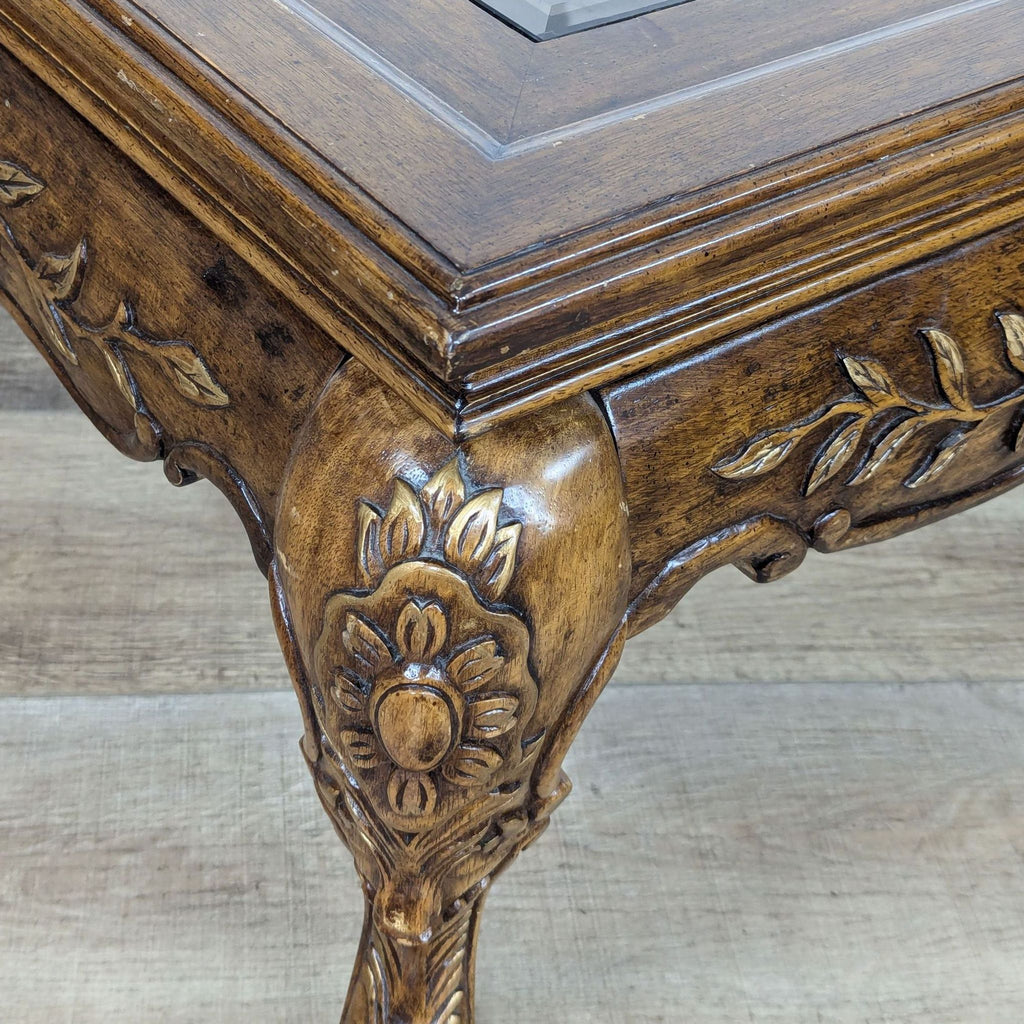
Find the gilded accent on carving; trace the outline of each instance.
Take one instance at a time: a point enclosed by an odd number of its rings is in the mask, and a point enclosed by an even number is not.
[[[312,767],[320,796],[356,860],[373,909],[345,1020],[364,1022],[368,1013],[403,1015],[402,1019],[459,1022],[467,1011],[473,922],[491,877],[541,831],[558,799],[536,800],[529,784],[544,733],[528,733],[539,692],[529,661],[530,631],[520,615],[501,603],[513,581],[522,525],[502,520],[503,491],[495,488],[472,492],[455,457],[418,489],[398,478],[384,507],[360,501],[355,559],[363,586],[327,597],[309,685],[323,753]]]
[[[45,187],[42,182],[15,164],[0,160],[0,205],[13,207],[27,201],[40,193]]]
[[[511,582],[521,530],[520,523],[499,524],[502,490],[488,489],[469,497],[456,458],[429,480],[419,493],[403,480],[395,480],[387,509],[360,502],[357,560],[367,590],[338,592],[326,600],[323,630],[314,655],[326,734],[350,770],[378,789],[380,813],[391,826],[408,831],[422,831],[465,800],[466,792],[483,791],[499,773],[517,765],[524,756],[523,731],[536,706],[537,688],[528,664],[529,633],[521,618],[495,606]]]
[[[82,287],[89,256],[87,241],[83,239],[70,254],[44,254],[33,261],[22,249],[10,225],[0,217],[0,246],[6,262],[17,275],[16,296],[54,356],[73,367],[79,365],[79,348],[88,344],[100,352],[117,389],[134,411],[136,430],[144,447],[157,455],[161,431],[142,395],[137,374],[140,359],[157,369],[178,393],[194,404],[216,408],[230,404],[228,396],[196,349],[188,341],[159,339],[140,330],[133,305],[126,299],[120,302],[112,319],[107,324],[91,325],[74,312]],[[0,206],[12,208],[34,199],[46,188],[42,182],[14,164],[0,160]]]
[[[947,428],[940,441],[932,445],[903,480],[904,487],[915,489],[935,481],[970,449],[973,429],[998,412],[1020,405],[1024,399],[1024,386],[992,403],[976,404],[971,396],[963,354],[957,342],[945,331],[929,328],[918,333],[929,346],[940,401],[932,403],[906,395],[878,361],[840,354],[841,365],[857,392],[827,405],[806,420],[758,434],[737,453],[713,465],[713,472],[730,480],[747,480],[766,474],[782,464],[802,440],[826,422],[838,421],[834,430],[811,462],[803,493],[810,495],[849,465],[858,451],[865,447],[865,454],[845,483],[848,487],[863,484],[896,460],[923,429],[937,424]],[[1014,313],[996,315],[1003,332],[1005,357],[1017,372],[1024,375],[1024,316]],[[1018,425],[1011,443],[1014,451],[1024,449],[1024,425]],[[882,426],[870,437],[876,424]]]

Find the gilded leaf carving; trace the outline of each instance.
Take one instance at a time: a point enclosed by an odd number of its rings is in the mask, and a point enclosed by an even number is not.
[[[826,406],[808,418],[784,428],[772,428],[753,437],[735,454],[719,461],[712,468],[717,475],[730,480],[748,480],[765,474],[783,464],[806,437],[831,420],[841,421],[810,462],[803,493],[808,496],[849,467],[867,440],[866,452],[844,483],[848,487],[866,483],[903,454],[924,428],[939,425],[949,428],[904,476],[903,485],[913,490],[934,482],[970,449],[974,428],[999,412],[1024,406],[1024,387],[1020,387],[994,402],[978,405],[971,397],[966,364],[960,344],[948,333],[934,327],[918,331],[931,354],[939,403],[921,400],[904,393],[879,361],[839,353],[840,364],[856,392]],[[1024,376],[1024,317],[1016,313],[1002,313],[995,316],[1003,332],[1005,353],[1010,366]],[[1024,423],[1017,426],[1012,447],[1019,451],[1024,445]],[[882,425],[881,433],[870,438],[877,419]]]
[[[14,164],[6,161],[0,161],[0,205],[12,207],[28,200],[39,194],[44,188],[43,183],[21,168]]]
[[[748,479],[762,475],[782,464],[801,437],[810,427],[804,429],[800,425],[783,430],[777,430],[754,439],[745,446],[736,456],[720,461],[714,468],[719,475],[732,479]]]
[[[111,322],[97,326],[86,322],[75,310],[87,270],[89,251],[85,238],[68,254],[44,253],[32,262],[20,247],[9,224],[1,222],[0,242],[8,252],[8,263],[17,271],[20,287],[18,296],[55,356],[74,367],[80,365],[81,346],[91,346],[99,352],[118,392],[134,411],[140,438],[146,446],[155,442],[161,433],[140,391],[138,374],[143,362],[156,369],[181,396],[196,405],[217,409],[229,405],[229,397],[197,350],[188,341],[152,337],[139,328],[135,311],[128,300],[120,302]],[[0,205],[11,207],[30,201],[45,190],[42,182],[15,165],[0,160]]]
[[[860,419],[854,418],[836,432],[816,460],[806,487],[806,494],[810,494],[842,470],[854,453],[864,430],[864,424]]]
[[[473,489],[454,457],[418,489],[401,478],[392,481],[385,508],[365,498],[358,503],[355,560],[362,589],[339,591],[326,599],[310,684],[326,756],[315,774],[338,829],[355,854],[374,907],[365,964],[352,998],[373,1007],[406,1005],[405,979],[427,974],[434,985],[416,1019],[459,1021],[457,1006],[468,1005],[465,940],[478,898],[491,875],[540,832],[545,815],[528,811],[534,798],[529,783],[544,732],[531,727],[539,691],[530,667],[530,631],[521,617],[500,603],[514,579],[522,525],[505,517],[501,488]]]
[[[997,318],[1004,332],[1006,339],[1006,348],[1008,360],[1017,371],[1024,375],[1024,317],[1019,314],[998,314]]]
[[[973,407],[967,392],[966,370],[962,352],[956,341],[945,332],[935,329],[925,329],[920,332],[927,340],[931,347],[938,379],[945,397],[953,407],[963,411],[970,411]]]

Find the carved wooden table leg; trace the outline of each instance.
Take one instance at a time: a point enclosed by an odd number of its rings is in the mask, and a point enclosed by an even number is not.
[[[456,447],[353,361],[329,385],[296,444],[281,496],[272,579],[281,637],[306,719],[303,745],[321,801],[355,859],[368,901],[364,933],[344,1017],[345,1024],[467,1022],[472,1019],[473,959],[480,910],[492,878],[541,832],[570,785],[559,769],[564,753],[619,657],[629,578],[626,507],[618,459],[607,423],[591,397],[579,397]]]

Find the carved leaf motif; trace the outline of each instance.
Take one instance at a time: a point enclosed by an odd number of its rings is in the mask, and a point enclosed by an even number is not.
[[[73,365],[78,365],[79,359],[71,340],[69,320],[59,304],[73,300],[79,292],[86,256],[86,244],[84,240],[74,252],[66,256],[47,254],[40,257],[33,270],[38,284],[34,286],[35,296],[45,319],[42,325],[52,346],[60,356]]]
[[[447,638],[447,624],[444,612],[438,604],[432,603],[421,609],[413,602],[408,602],[400,614],[397,626],[397,637],[400,650],[406,660],[424,663],[430,663],[437,657]]]
[[[40,281],[45,284],[49,297],[56,301],[67,301],[76,297],[79,290],[87,258],[87,244],[84,238],[70,255],[45,254],[37,261],[35,272]]]
[[[929,455],[904,483],[909,488],[915,488],[923,486],[931,482],[945,472],[956,457],[963,450],[970,435],[968,430],[963,429],[953,431],[948,435],[933,453]]]
[[[506,590],[514,573],[518,544],[522,528],[519,522],[496,530],[493,548],[478,577],[478,586],[485,599],[492,601],[498,601]]]
[[[1024,374],[1024,316],[1017,314],[996,315],[1005,335],[1006,350],[1008,358],[1012,366],[1019,372]]]
[[[865,424],[864,418],[855,418],[837,431],[822,451],[815,462],[805,489],[805,494],[809,496],[838,473],[849,460],[855,451],[861,439]]]
[[[71,342],[67,325],[63,312],[54,302],[44,299],[42,303],[44,315],[46,319],[43,325],[49,341],[61,356],[73,365],[79,365],[79,357]]]
[[[423,773],[396,770],[389,779],[388,796],[395,813],[411,817],[432,813],[437,803],[437,788],[430,776]]]
[[[882,405],[899,394],[896,387],[882,365],[876,361],[845,355],[842,360],[845,369],[851,381],[873,404]]]
[[[355,766],[365,770],[377,767],[384,762],[384,755],[372,733],[365,731],[353,729],[341,731],[341,739],[347,755]]]
[[[345,628],[342,634],[342,643],[354,660],[356,669],[369,678],[376,674],[383,666],[394,663],[386,643],[371,623],[351,611],[347,616]]]
[[[734,457],[720,461],[713,468],[715,473],[729,479],[741,480],[755,477],[766,473],[780,465],[788,455],[796,442],[804,432],[797,428],[788,428],[773,432],[752,441]]]
[[[0,161],[0,205],[11,207],[16,206],[39,194],[46,187],[41,182],[14,164],[4,161]]]
[[[204,360],[192,346],[185,342],[163,342],[153,347],[165,365],[164,370],[182,395],[200,404],[213,407],[223,407],[229,405],[229,397],[222,387],[215,381]]]
[[[464,1014],[465,994],[464,990],[460,989],[451,994],[437,1018],[439,1024],[464,1024],[466,1018]],[[455,961],[448,969],[452,972],[452,984],[461,984],[461,978],[456,972],[462,965]]]
[[[335,677],[335,682],[330,692],[332,697],[339,707],[351,714],[358,714],[363,708],[365,701],[364,695],[357,683],[350,679],[342,672],[338,672]]]
[[[180,394],[197,404],[210,407],[224,407],[231,403],[228,395],[212,375],[205,361],[190,343],[179,340],[161,341],[150,339],[137,329],[135,311],[130,302],[122,300],[111,324],[104,333],[110,335],[121,345],[139,352],[153,360]]]
[[[358,510],[358,552],[360,567],[364,582],[367,586],[371,586],[382,577],[385,571],[385,566],[380,553],[380,532],[383,518],[374,508],[365,501],[361,501]]]
[[[470,722],[465,734],[471,739],[482,740],[495,738],[506,733],[516,724],[519,701],[514,695],[502,694],[481,699],[473,703],[470,708]]]
[[[380,555],[387,568],[419,554],[424,540],[425,528],[421,503],[412,488],[403,480],[395,479],[390,506],[380,526]]]
[[[427,482],[422,491],[422,495],[432,526],[439,535],[451,516],[465,501],[465,488],[457,459],[452,459]]]
[[[120,356],[111,347],[105,347],[103,351],[104,357],[109,370],[120,391],[127,401],[135,408],[136,402],[127,370]]]
[[[973,406],[968,396],[967,389],[965,365],[961,349],[954,339],[945,332],[935,329],[925,329],[920,332],[930,344],[934,360],[936,371],[943,394],[952,406],[963,411],[970,411]]]
[[[467,788],[482,784],[501,766],[502,756],[490,747],[465,744],[460,747],[446,763],[443,770],[444,776],[452,783]]]
[[[890,410],[902,410],[903,418],[887,425],[847,484],[855,485],[867,482],[900,453],[921,428],[934,423],[946,423],[953,431],[902,483],[911,488],[923,486],[942,474],[963,449],[968,434],[975,426],[1001,410],[1020,406],[1021,389],[978,407],[970,398],[964,353],[954,338],[942,330],[929,327],[918,332],[930,348],[937,385],[945,401],[938,405],[908,397],[897,388],[879,362],[838,354],[849,377],[870,401],[870,407],[849,400],[829,406],[809,420],[757,437],[737,456],[713,466],[720,475],[738,478],[754,477],[782,463],[793,447],[817,425],[843,412],[856,414],[859,418],[836,432],[818,455],[810,470],[805,492],[810,495],[848,462],[862,437],[876,417]],[[995,314],[1004,332],[1007,360],[1024,375],[1024,316],[1018,313]],[[1011,445],[1015,451],[1024,450],[1024,422],[1017,424]]]
[[[475,579],[477,570],[482,566],[491,553],[495,540],[498,516],[502,498],[502,490],[490,489],[475,496],[464,504],[452,520],[446,532],[443,550],[448,561]]]
[[[483,686],[499,671],[503,668],[505,661],[497,652],[497,643],[493,640],[486,640],[477,643],[452,658],[448,665],[448,674],[466,694]]]
[[[210,407],[223,407],[229,404],[229,397],[213,376],[200,354],[188,342],[155,340],[136,330],[134,312],[127,301],[121,302],[112,322],[106,328],[98,328],[80,320],[71,307],[81,291],[88,254],[87,241],[83,239],[69,255],[44,254],[33,264],[18,252],[24,279],[42,319],[35,325],[42,331],[54,352],[71,365],[80,364],[74,343],[88,342],[99,347],[119,391],[135,412],[134,420],[139,438],[147,450],[158,453],[159,424],[147,413],[140,413],[140,397],[127,355],[131,351],[141,352],[153,360],[179,393],[197,404]],[[0,160],[0,206],[14,207],[44,190],[43,183],[12,163]],[[15,242],[10,227],[0,220],[0,225]]]
[[[851,485],[859,485],[870,480],[903,449],[906,443],[927,422],[916,416],[912,416],[899,422],[888,430],[876,443],[863,467],[847,482]]]

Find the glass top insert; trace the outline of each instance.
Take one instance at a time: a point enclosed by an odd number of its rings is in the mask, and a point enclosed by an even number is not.
[[[479,5],[536,40],[550,39],[654,11],[679,5],[690,0],[473,0]]]

